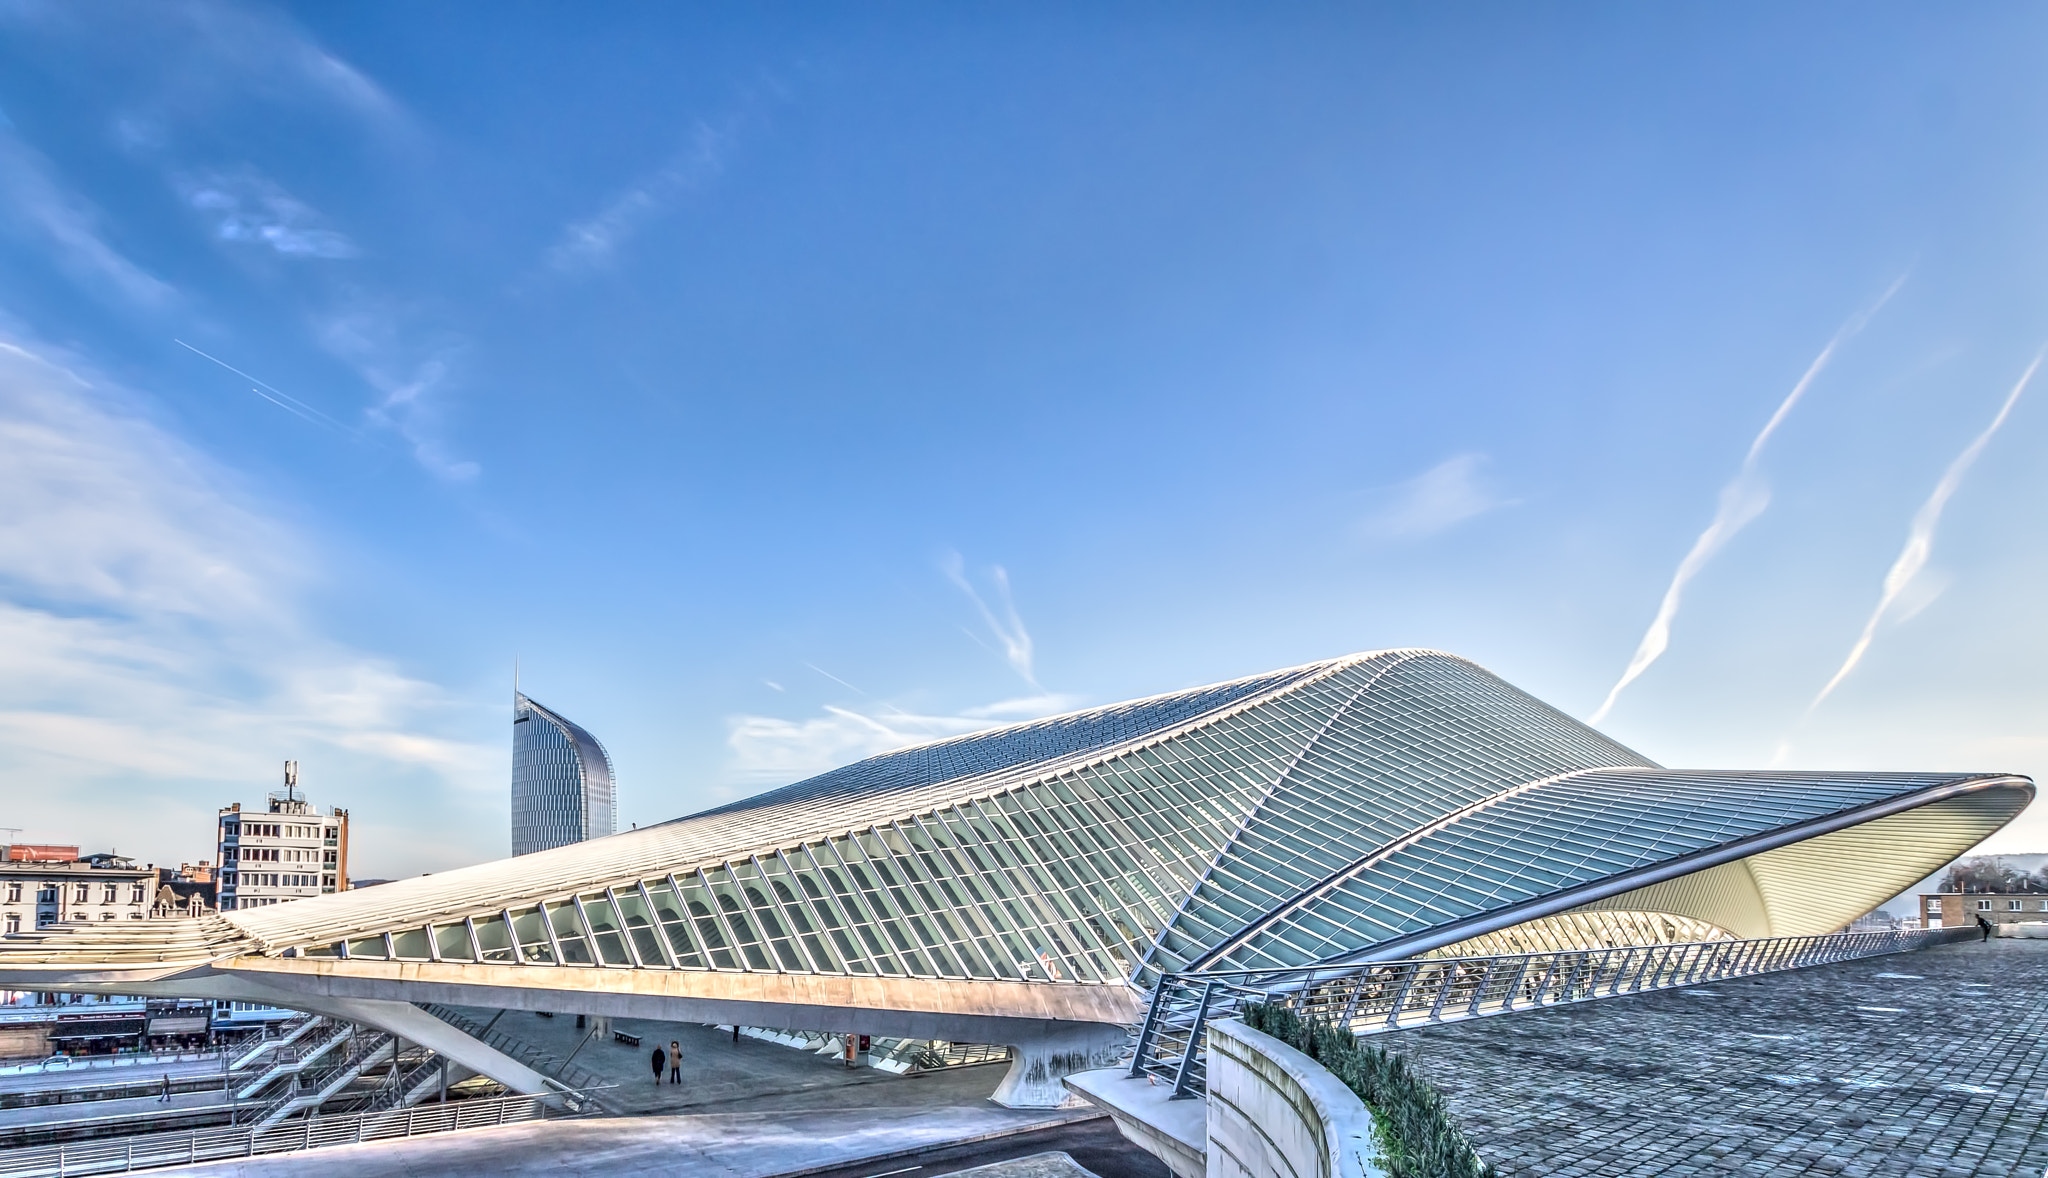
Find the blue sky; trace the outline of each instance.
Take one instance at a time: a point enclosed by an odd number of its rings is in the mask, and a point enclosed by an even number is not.
[[[0,5],[0,825],[167,862],[201,857],[217,806],[258,799],[292,757],[316,800],[355,812],[359,875],[429,871],[505,852],[511,680],[604,738],[619,766],[622,822],[656,822],[911,740],[1373,648],[1434,645],[1472,658],[1578,717],[1601,710],[1688,559],[1663,648],[1614,699],[1602,727],[1668,765],[2044,770],[2047,375],[2005,405],[2048,339],[2048,93],[2037,62],[2048,13],[2027,5],[916,6],[54,4]],[[2032,812],[1991,849],[2048,847]]]

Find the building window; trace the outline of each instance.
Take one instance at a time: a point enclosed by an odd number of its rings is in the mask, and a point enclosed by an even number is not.
[[[104,885],[103,903],[111,904],[116,902],[118,897],[118,884],[109,882]]]
[[[1988,900],[1979,900],[1977,903],[1977,909],[1981,912],[1989,912],[1992,908],[1992,901]]]
[[[101,918],[102,921],[110,921],[116,918],[114,913],[102,913]]]
[[[145,887],[143,883],[138,882],[133,885],[131,892],[131,903],[141,904],[146,900]]]
[[[130,918],[139,920],[144,918],[144,914],[139,911],[132,911],[128,914]]]
[[[89,902],[90,885],[86,883],[80,883],[76,885],[75,902],[80,904]]]
[[[2023,907],[2023,902],[2019,900],[2008,901],[2008,911],[2021,911]]]
[[[1934,899],[1929,899],[1926,906],[1929,913],[1939,913],[1941,910],[1941,901]]]
[[[20,932],[20,918],[19,914],[10,913],[5,916],[5,932],[8,934],[14,934]]]

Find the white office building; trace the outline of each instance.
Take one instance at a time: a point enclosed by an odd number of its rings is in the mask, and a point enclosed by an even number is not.
[[[244,811],[239,802],[218,812],[219,907],[221,911],[246,910],[303,898],[347,890],[348,811],[337,807],[322,812],[297,793],[297,762],[286,762],[286,790],[268,794],[266,809]]]

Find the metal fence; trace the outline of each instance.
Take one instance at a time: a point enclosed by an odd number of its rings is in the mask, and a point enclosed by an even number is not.
[[[1204,1033],[1209,1020],[1231,1017],[1247,1003],[1272,1001],[1362,1035],[1658,990],[1910,950],[1978,936],[1977,928],[1956,929],[1900,930],[1465,958],[1418,958],[1370,965],[1169,975],[1160,982],[1135,1037],[1131,1077],[1149,1075],[1173,1083],[1175,1098],[1198,1095],[1204,1088]]]
[[[262,1128],[220,1127],[0,1151],[0,1178],[66,1178],[295,1151],[542,1119],[557,1119],[581,1115],[549,1107],[550,1098],[522,1095],[463,1101],[335,1117],[314,1118]]]

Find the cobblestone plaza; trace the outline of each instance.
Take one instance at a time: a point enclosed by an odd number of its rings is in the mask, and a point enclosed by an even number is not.
[[[1485,1159],[1516,1176],[1791,1175],[2040,1176],[2048,1165],[2048,1007],[2048,941],[1998,939],[1801,970],[1746,980],[1381,1036],[1375,1042],[1410,1055],[1442,1089]]]

